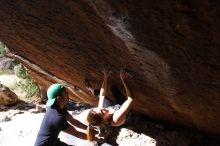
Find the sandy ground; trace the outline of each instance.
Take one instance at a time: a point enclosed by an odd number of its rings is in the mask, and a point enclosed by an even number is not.
[[[16,145],[21,146],[33,146],[42,120],[44,115],[44,113],[33,113],[29,111],[14,110],[10,110],[6,112],[0,112],[0,145],[3,146],[12,146]],[[95,145],[95,142],[91,142],[84,140],[82,140],[68,134],[61,132],[59,136],[61,140],[69,144],[83,146],[91,146]],[[75,116],[76,119],[79,119],[80,115],[77,116],[79,117]]]
[[[16,114],[15,116],[11,117],[11,120],[6,122],[0,122],[0,130],[1,128],[0,135],[0,145],[3,146],[12,146],[16,145],[21,146],[31,146],[35,144],[33,142],[35,141],[36,135],[40,126],[41,121],[43,117],[44,113],[35,114],[27,112],[23,112],[25,113]],[[3,115],[2,111],[1,113],[1,117]]]
[[[0,75],[0,83],[5,85],[6,86],[10,88],[13,87],[16,81],[19,81],[19,78],[16,76],[12,74],[13,75]]]
[[[32,113],[28,111],[10,110],[9,111],[0,113],[0,121],[1,119],[0,126],[0,145],[3,146],[12,146],[16,145],[21,146],[33,146],[42,120],[44,115],[44,113]],[[83,140],[81,140],[75,137],[68,134],[62,133],[61,132],[60,136],[61,140],[66,142],[69,144],[90,146],[88,145],[94,145],[94,143]]]
[[[15,83],[20,81],[23,80],[17,77],[17,76],[13,74],[8,74],[10,75],[6,74],[2,74],[4,75],[0,75],[0,84],[2,84],[9,88],[9,89],[13,90],[13,88],[15,85]],[[22,92],[18,90],[14,90],[13,92],[15,92],[18,97],[22,99],[24,99],[26,95],[27,94],[23,92],[22,94]]]

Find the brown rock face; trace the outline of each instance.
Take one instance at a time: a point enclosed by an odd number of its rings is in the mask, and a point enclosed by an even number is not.
[[[84,0],[75,1],[67,0],[48,0],[16,1],[0,0],[0,40],[4,42],[14,53],[31,61],[55,76],[72,84],[85,91],[84,79],[90,78],[96,87],[101,87],[102,74],[99,70],[101,66],[106,64],[118,69],[122,67],[134,71],[134,78],[129,80],[128,83],[133,93],[135,100],[133,107],[134,110],[144,113],[150,117],[173,123],[177,123],[209,132],[220,134],[220,32],[219,28],[220,24],[219,14],[220,10],[220,3],[217,1],[198,0],[192,1],[164,1],[144,0],[140,1],[128,0],[119,1],[113,0],[98,0],[94,1]],[[118,72],[114,72],[108,84],[116,84],[120,90],[124,90],[119,78]],[[77,98],[76,100],[88,102],[90,98]]]
[[[0,85],[0,105],[7,105],[5,106],[15,104],[18,100],[18,99],[17,95],[13,92],[7,87],[1,84]]]

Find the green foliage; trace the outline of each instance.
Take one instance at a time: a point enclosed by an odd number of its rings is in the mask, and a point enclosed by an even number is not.
[[[21,64],[20,64],[16,66],[14,70],[15,71],[15,75],[18,77],[24,79],[20,81],[18,81],[15,83],[15,87],[13,87],[17,90],[20,90],[22,92],[26,92],[28,97],[30,97],[34,95],[38,95],[39,93],[39,89],[38,87],[33,81],[30,77],[27,71],[23,65]]]
[[[0,43],[0,57],[3,57],[5,55],[6,49],[5,51],[5,46],[1,41]]]
[[[20,64],[16,66],[14,72],[15,70],[15,75],[20,78],[24,78],[23,79],[29,78],[29,76],[24,66]]]
[[[28,97],[30,97],[34,95],[38,95],[39,93],[39,89],[37,85],[29,78],[26,79],[22,81],[19,81],[15,83],[15,89],[20,90],[22,92],[26,92]]]

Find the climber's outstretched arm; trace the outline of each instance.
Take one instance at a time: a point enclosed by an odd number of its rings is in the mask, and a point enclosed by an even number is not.
[[[119,126],[125,122],[126,118],[127,115],[130,109],[133,102],[133,100],[131,96],[131,93],[127,85],[125,80],[129,75],[126,71],[122,70],[120,72],[120,77],[124,86],[124,87],[126,91],[127,96],[127,100],[123,103],[119,110],[118,110],[114,113],[112,121],[112,125],[117,126]]]
[[[100,108],[100,109],[104,107],[104,102],[107,92],[107,82],[109,75],[109,73],[110,71],[106,69],[104,69],[104,77],[101,89],[100,92],[100,93],[99,97],[100,95],[99,99],[98,108]]]

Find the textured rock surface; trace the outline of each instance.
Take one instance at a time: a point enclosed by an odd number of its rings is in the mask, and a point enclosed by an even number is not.
[[[135,101],[133,109],[154,118],[173,123],[184,125],[213,133],[220,133],[220,48],[220,33],[219,29],[220,23],[219,15],[220,7],[220,3],[217,1],[195,0],[197,1],[163,1],[143,0],[139,2],[132,0],[114,1],[100,0],[91,1],[51,0],[14,1],[0,0],[0,25],[1,27],[0,38],[14,53],[28,59],[33,63],[38,65],[53,75],[78,87],[81,92],[85,90],[84,81],[85,78],[90,78],[98,88],[101,83],[102,75],[99,70],[100,66],[107,64],[117,69],[122,67],[130,69],[134,72],[134,78],[129,81],[129,85],[134,93]],[[114,83],[121,89],[123,89],[118,77],[117,73],[112,75],[110,83]],[[83,101],[93,101],[89,98],[84,98],[82,92],[80,94],[76,100]]]
[[[0,85],[0,105],[10,105],[15,104],[18,100],[18,99],[17,95],[13,92],[7,87],[1,84]]]

